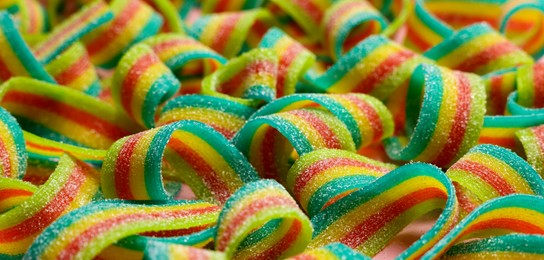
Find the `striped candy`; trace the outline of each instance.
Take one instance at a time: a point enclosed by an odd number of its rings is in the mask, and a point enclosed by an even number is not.
[[[544,5],[541,1],[529,0],[513,0],[509,1],[506,1],[502,7],[502,12],[500,25],[499,27],[500,31],[514,43],[531,55],[536,58],[540,58],[544,53],[544,25],[542,20],[544,11]]]
[[[59,54],[81,38],[111,20],[113,16],[108,6],[101,0],[97,0],[88,5],[58,25],[54,27],[54,30],[42,41],[34,48],[34,52],[38,60],[44,64],[47,64],[53,60]]]
[[[226,203],[220,214],[215,242],[216,250],[225,252],[227,258],[245,259],[268,258],[283,258],[291,256],[303,251],[306,246],[310,241],[312,232],[312,227],[308,218],[304,215],[288,192],[279,184],[272,180],[262,180],[247,184],[238,190]]]
[[[278,63],[278,58],[272,50],[266,49],[254,49],[231,60],[212,74],[206,77],[202,82],[202,93],[209,95],[216,96],[236,101],[244,105],[252,106],[256,106],[263,101],[267,103],[276,98],[276,79]]]
[[[55,81],[45,70],[31,51],[27,44],[23,39],[17,28],[13,19],[6,11],[0,11],[0,48],[2,48],[2,52],[0,52],[0,82],[6,81],[12,77],[17,76],[22,76],[35,78],[37,79],[54,83]]]
[[[79,91],[27,78],[14,78],[2,85],[2,95],[0,99],[0,104],[16,117],[23,129],[46,138],[71,144],[87,146],[92,148],[105,149],[118,139],[141,129],[122,113],[111,106]]]
[[[491,199],[512,194],[517,194],[544,195],[544,182],[535,170],[524,160],[512,152],[503,148],[492,145],[480,145],[473,148],[457,162],[450,167],[446,173],[449,178],[454,182],[456,187],[462,215],[466,215],[483,203]]]
[[[193,259],[206,260],[220,260],[227,259],[224,254],[220,252],[202,249],[181,245],[165,243],[152,243],[148,245],[143,259],[149,260],[160,259],[170,259],[189,260]]]
[[[341,242],[354,249],[370,256],[374,256],[383,249],[391,239],[409,223],[427,212],[437,209],[443,210],[436,222],[429,230],[398,257],[402,259],[419,257],[440,240],[457,222],[458,205],[454,188],[450,180],[437,168],[427,164],[415,163],[400,167],[385,175],[363,189],[358,190],[339,200],[316,215],[311,220],[315,230],[309,248],[316,248],[332,242]]]
[[[509,69],[511,70],[504,70],[491,73],[484,75],[482,78],[484,81],[486,88],[486,95],[487,99],[486,104],[486,115],[503,115],[506,110],[507,99],[511,92],[515,91],[516,87],[517,78],[518,72],[515,70]]]
[[[157,125],[160,126],[183,120],[193,120],[201,122],[211,127],[220,133],[224,135],[227,139],[231,139],[236,134],[255,111],[252,107],[246,106],[234,101],[217,97],[202,95],[188,95],[174,98],[165,103],[157,121]]]
[[[95,202],[71,212],[54,223],[41,233],[26,253],[25,259],[73,258],[90,259],[97,255],[108,246],[125,237],[145,232],[156,231],[178,231],[183,232],[197,227],[214,225],[217,220],[220,208],[215,205],[199,201],[173,201],[149,203],[141,203],[126,201],[107,200],[99,202]]]
[[[278,65],[276,79],[276,97],[278,98],[295,93],[296,84],[301,79],[303,75],[314,63],[316,58],[314,54],[307,49],[298,42],[277,28],[272,28],[264,35],[258,47],[272,49],[278,57]]]
[[[465,218],[449,233],[438,243],[425,254],[421,259],[434,259],[446,253],[446,255],[466,254],[470,256],[470,251],[447,252],[449,248],[467,238],[478,238],[491,237],[492,240],[473,240],[473,243],[480,243],[481,246],[479,251],[485,254],[487,252],[494,257],[504,256],[506,258],[512,258],[521,257],[525,254],[539,258],[538,254],[542,254],[539,249],[544,241],[542,237],[544,233],[544,200],[541,196],[523,195],[511,195],[487,202],[475,210]],[[512,233],[540,235],[537,237],[521,236],[500,236]],[[527,246],[512,247],[511,245],[516,245],[522,243]]]
[[[19,16],[21,32],[28,35],[35,35],[46,32],[49,26],[46,11],[44,7],[40,5],[39,1],[33,0],[24,0],[22,1],[16,1],[18,2],[17,6],[19,10],[17,14]]]
[[[532,127],[517,131],[515,134],[523,146],[527,160],[541,176],[544,176],[544,126],[540,126]]]
[[[179,89],[180,83],[172,73],[155,54],[151,48],[143,44],[138,44],[129,49],[119,62],[112,79],[111,92],[113,99],[119,107],[123,109],[129,116],[141,125],[147,128],[153,128],[156,110],[158,105],[174,95]]]
[[[33,195],[38,189],[37,187],[27,182],[22,181],[18,179],[13,179],[4,177],[0,177],[0,215],[16,207],[25,201]]]
[[[493,144],[516,151],[519,151],[517,141],[516,132],[529,127],[533,127],[544,124],[544,115],[517,115],[513,116],[485,116],[483,126],[478,139],[478,144]]]
[[[397,136],[386,140],[386,149],[389,156],[395,160],[415,160],[433,163],[441,167],[445,167],[450,165],[476,144],[477,138],[481,128],[485,110],[485,91],[483,81],[474,75],[452,71],[432,65],[421,65],[415,71],[410,81],[407,97],[406,112],[406,133],[410,139],[407,145],[402,144]]]
[[[45,68],[54,78],[56,82],[60,85],[75,89],[92,96],[97,96],[101,90],[101,88],[97,73],[94,66],[92,64],[85,48],[81,43],[76,42],[64,52],[51,61]]]
[[[98,66],[108,68],[113,68],[117,63],[123,54],[132,45],[158,32],[162,24],[162,19],[151,7],[139,0],[115,0],[109,5],[114,15],[113,20],[99,30],[97,30],[83,39],[93,64]]]
[[[267,10],[261,9],[257,9],[239,12],[232,12],[207,15],[200,18],[191,25],[188,30],[188,34],[227,58],[232,58],[246,49],[257,46],[261,38],[266,32],[273,18]]]
[[[202,4],[202,11],[205,13],[217,13],[233,11],[237,11],[257,8],[263,4],[264,0],[204,0]]]
[[[439,65],[446,66],[453,69],[468,72],[472,72],[480,74],[484,74],[498,70],[507,69],[521,65],[533,63],[533,61],[531,57],[501,35],[495,31],[485,23],[478,23],[462,29],[429,50],[425,54],[426,57],[436,60]]]
[[[99,188],[99,174],[89,166],[72,157],[67,156],[63,156],[59,163],[59,165],[48,181],[44,184],[30,197],[14,208],[0,215],[0,257],[19,257],[26,252],[28,248],[37,236],[48,226],[61,216],[90,202]]]
[[[25,142],[23,138],[23,133],[15,118],[8,112],[4,108],[0,107],[0,176],[8,178],[22,178],[25,173],[27,165],[27,158]]]
[[[312,217],[337,201],[353,192],[363,188],[385,174],[396,168],[394,165],[372,160],[348,151],[326,149],[322,149],[302,155],[293,165],[288,172],[286,179],[286,187],[305,211]]]
[[[295,94],[274,101],[258,110],[252,117],[255,118],[261,116],[303,108],[314,107],[322,107],[329,111],[345,124],[350,132],[357,149],[376,143],[388,137],[392,136],[394,127],[391,115],[385,106],[378,100],[370,96],[362,94],[331,94],[327,95],[317,94]]]
[[[316,249],[308,250],[300,254],[287,259],[292,260],[303,260],[307,259],[320,260],[337,260],[344,259],[363,260],[367,260],[372,259],[357,252],[345,245],[341,243],[332,243],[325,246]]]
[[[320,27],[326,12],[327,8],[329,8],[333,1],[327,0],[271,0],[270,2],[283,12],[287,14],[306,34],[310,39],[315,40],[320,39],[320,34],[316,33],[320,31]]]
[[[63,154],[67,153],[76,158],[97,168],[101,167],[106,151],[84,148],[79,146],[75,146],[47,139],[27,132],[23,132],[24,137],[24,141],[26,145],[26,152],[28,155],[28,166],[23,179],[37,185],[40,185],[46,182],[50,175],[54,170]]]
[[[418,52],[423,52],[436,45],[455,32],[447,25],[439,19],[432,15],[426,8],[426,0],[417,0],[413,2],[415,4],[411,9],[405,24],[406,30],[406,36],[402,43],[409,48]],[[398,8],[399,5],[394,4],[391,6]]]
[[[414,71],[417,66],[422,63],[430,63],[432,62],[422,57],[382,36],[371,36],[358,44],[343,56],[328,70],[322,75],[310,81],[320,90],[330,93],[346,93],[350,92],[367,93],[383,100],[390,96],[398,88],[407,81]]]
[[[513,95],[513,104],[509,104],[509,111],[513,114],[526,114],[530,112],[538,112],[536,109],[544,107],[544,62],[538,62],[533,65],[526,65],[519,68],[517,72],[517,93],[515,97]],[[537,108],[532,110],[531,108]]]
[[[220,134],[211,128],[201,123],[194,121],[181,121],[146,131],[120,139],[109,149],[103,164],[101,175],[102,190],[106,198],[113,198],[147,200],[164,200],[169,198],[170,196],[163,186],[161,166],[163,154],[174,171],[165,177],[171,180],[181,180],[187,183],[200,198],[223,204],[229,196],[245,183],[258,179],[256,172],[236,149]]]
[[[302,155],[311,151],[325,148],[340,149],[354,152],[356,148],[348,128],[337,118],[329,112],[318,109],[304,108],[254,118],[248,121],[233,139],[234,144],[247,158],[263,178],[273,178],[282,182],[291,164],[292,159],[296,159],[297,155]]]
[[[324,31],[324,43],[330,55],[334,60],[338,60],[344,52],[348,51],[361,41],[371,35],[380,33],[387,25],[385,18],[373,7],[365,1],[351,0],[338,1],[327,10],[322,22]]]

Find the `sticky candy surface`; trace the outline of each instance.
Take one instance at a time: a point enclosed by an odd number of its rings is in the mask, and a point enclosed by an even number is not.
[[[76,0],[72,1],[0,0],[0,259],[361,259],[493,259],[544,258],[544,1],[537,0],[414,0],[197,0]]]

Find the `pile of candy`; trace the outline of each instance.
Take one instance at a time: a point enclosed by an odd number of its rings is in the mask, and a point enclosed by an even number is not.
[[[49,259],[277,259],[367,259],[381,253],[407,226],[431,215],[433,225],[402,252],[397,258],[539,258],[544,256],[544,62],[537,61],[544,55],[544,1],[540,0],[268,0],[92,0],[0,0],[0,254],[0,258]]]

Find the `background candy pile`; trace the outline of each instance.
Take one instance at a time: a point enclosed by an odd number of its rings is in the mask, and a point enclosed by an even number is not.
[[[408,224],[434,212],[433,226],[400,254],[398,258],[538,258],[544,255],[544,72],[544,3],[536,0],[413,0],[252,0],[116,0],[110,1],[0,0],[0,252],[0,258],[51,259],[268,259],[293,257],[297,259],[365,259],[379,254]]]

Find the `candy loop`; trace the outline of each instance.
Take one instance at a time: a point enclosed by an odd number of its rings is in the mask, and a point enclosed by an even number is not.
[[[108,6],[101,0],[96,0],[83,8],[75,14],[55,27],[52,32],[48,34],[47,38],[40,42],[34,49],[35,57],[43,64],[48,64],[63,51],[84,36],[95,30],[112,19],[113,15]]]
[[[124,237],[150,231],[181,231],[203,226],[207,227],[215,224],[220,208],[214,204],[198,201],[174,201],[147,203],[124,201],[109,200],[107,201],[95,202],[71,212],[48,227],[35,241],[25,255],[24,259],[74,257],[84,259],[90,259],[97,255],[104,249]]]
[[[393,131],[394,127],[392,117],[386,107],[378,100],[370,96],[362,94],[332,94],[328,95],[314,94],[295,94],[277,100],[263,107],[253,114],[251,118],[308,107],[316,107],[320,106],[329,111],[345,124],[351,135],[357,149],[364,147],[382,140],[393,135]]]
[[[20,34],[11,15],[4,11],[0,11],[0,47],[2,50],[0,57],[0,82],[6,81],[12,77],[17,76],[23,76],[30,77],[49,82],[54,83],[55,81],[46,71],[31,51],[29,47]]]
[[[247,158],[263,178],[274,178],[282,183],[291,164],[294,150],[299,155],[323,148],[341,149],[355,152],[356,148],[348,128],[337,118],[329,112],[318,109],[303,108],[254,118],[246,123],[234,138],[233,141],[236,146]]]
[[[457,222],[458,205],[454,188],[450,180],[437,168],[427,164],[416,163],[403,166],[394,170],[368,185],[364,189],[360,189],[337,201],[319,213],[311,219],[315,229],[309,248],[316,248],[332,242],[341,242],[369,256],[374,256],[386,246],[389,241],[409,223],[424,214],[436,209],[443,209],[442,213],[432,228],[423,235],[398,257],[403,259],[419,257],[440,240]]]
[[[309,80],[319,89],[328,93],[347,93],[351,92],[366,93],[376,97],[382,100],[386,99],[408,80],[418,65],[422,63],[431,63],[433,62],[416,54],[382,36],[371,36],[358,44],[343,56],[329,69],[323,75]]]
[[[164,21],[164,23],[162,27],[162,31],[180,33],[184,33],[185,31],[183,22],[173,3],[168,0],[145,0],[146,3],[150,5],[161,14]]]
[[[217,97],[201,95],[188,95],[174,98],[170,100],[164,105],[157,121],[158,126],[169,124],[181,120],[193,120],[201,122],[213,128],[220,133],[224,135],[227,139],[231,139],[236,134],[255,111],[252,107],[246,106],[234,101]]]
[[[106,25],[95,31],[83,39],[92,61],[95,65],[106,68],[113,68],[125,52],[133,45],[153,35],[158,32],[163,23],[162,19],[150,6],[139,0],[114,0],[110,5],[114,18]]]
[[[502,115],[506,112],[507,102],[508,97],[512,92],[516,90],[516,81],[519,76],[519,72],[518,72],[521,68],[517,69],[511,69],[503,70],[487,74],[481,77],[484,81],[486,88],[486,95],[487,99],[486,104],[486,115]]]
[[[541,1],[527,0],[518,0],[514,1],[506,1],[502,8],[502,14],[500,18],[500,23],[499,28],[500,32],[510,39],[517,45],[536,58],[541,57],[544,52],[544,38],[542,35],[544,31],[544,18],[543,14],[544,10],[544,6]]]
[[[176,171],[170,176],[164,176],[174,180],[181,180],[187,183],[198,197],[218,203],[224,203],[230,195],[245,183],[258,179],[256,172],[240,153],[220,134],[211,128],[201,123],[194,121],[180,121],[175,123],[146,131],[120,139],[109,149],[103,164],[101,175],[102,190],[106,198],[117,198],[135,200],[165,200],[171,197],[165,189],[162,178],[162,162],[163,154],[167,161]]]
[[[28,78],[12,78],[0,87],[0,104],[16,118],[23,129],[46,138],[70,144],[100,149],[105,149],[118,139],[136,132],[141,129],[119,110],[93,97],[76,90]]]
[[[247,106],[251,106],[255,107],[262,102],[268,103],[276,98],[276,79],[278,63],[278,58],[272,50],[266,49],[254,49],[231,60],[212,74],[206,77],[202,82],[202,93],[235,101]]]
[[[351,152],[339,150],[325,149],[321,149],[302,155],[293,165],[287,174],[286,181],[286,187],[308,215],[312,217],[340,199],[370,184],[380,177],[396,168],[396,166],[369,159]]]
[[[334,1],[328,0],[298,0],[294,1],[280,0],[272,0],[270,1],[275,7],[273,8],[279,9],[288,14],[305,33],[311,40],[316,41],[320,39],[321,35],[315,32],[320,32],[320,26],[326,11]]]
[[[189,35],[226,57],[231,58],[244,51],[245,49],[257,46],[260,40],[268,28],[275,23],[270,13],[264,9],[256,9],[247,11],[213,14],[201,17],[191,25],[188,31]]]
[[[9,257],[21,257],[27,250],[36,237],[48,226],[61,216],[69,212],[90,202],[98,191],[99,187],[99,174],[89,166],[81,162],[76,159],[65,155],[61,159],[57,168],[46,183],[40,187],[37,191],[26,200],[14,208],[0,215],[0,256]]]
[[[46,11],[44,7],[40,5],[39,1],[31,0],[24,0],[22,1],[18,1],[14,7],[18,9],[17,14],[19,17],[20,25],[20,29],[23,34],[30,35],[35,35],[40,34],[46,32],[49,26]]]
[[[207,75],[214,71],[227,61],[226,59],[208,47],[190,37],[177,34],[168,33],[170,34],[161,34],[147,39],[143,42],[152,48],[153,50],[166,66],[170,68],[179,79],[184,79],[199,76],[199,74]]]
[[[438,243],[425,254],[421,259],[434,259],[444,254],[452,246],[469,238],[478,238],[491,236],[498,240],[504,245],[509,245],[510,240],[517,240],[510,236],[497,236],[496,230],[501,230],[500,234],[518,233],[525,234],[536,234],[540,235],[544,234],[544,199],[538,196],[524,195],[512,195],[491,200],[475,210],[465,218]],[[537,241],[541,244],[543,240],[541,236]],[[488,249],[493,250],[493,246]]]
[[[180,89],[180,83],[172,73],[155,54],[151,48],[144,44],[137,44],[129,49],[125,55],[121,58],[113,76],[111,88],[112,97],[116,104],[121,108],[132,118],[141,125],[147,128],[154,127],[155,116],[158,105],[173,96]]]
[[[544,195],[544,182],[535,170],[524,160],[512,152],[503,148],[492,145],[480,145],[473,148],[458,161],[449,168],[446,174],[452,181],[456,187],[460,205],[461,213],[464,216],[488,200],[498,197],[514,194]]]
[[[406,133],[410,139],[407,145],[403,145],[397,136],[386,140],[386,151],[393,160],[414,160],[430,162],[441,167],[449,166],[475,145],[481,128],[485,112],[485,91],[483,82],[476,76],[459,72],[454,72],[432,65],[421,65],[415,71],[410,81],[407,98],[406,111]]]
[[[302,213],[293,199],[283,187],[273,180],[262,180],[247,184],[238,190],[226,203],[219,217],[215,248],[220,251],[224,251],[227,258],[245,259],[262,257],[283,258],[302,252],[311,239],[312,227],[308,218]]]
[[[96,70],[92,64],[85,48],[81,43],[76,42],[64,52],[60,54],[48,63],[45,68],[50,75],[54,77],[55,81],[60,85],[75,89],[92,96],[97,96],[101,90],[101,87]]]
[[[290,37],[278,28],[270,28],[263,37],[258,47],[271,49],[278,55],[278,64],[276,82],[276,97],[278,98],[295,93],[297,81],[302,78],[304,73],[314,64],[316,59],[315,55],[295,40]]]
[[[365,1],[349,0],[338,1],[331,6],[326,12],[323,19],[322,26],[324,30],[324,44],[328,50],[331,57],[336,60],[342,56],[344,52],[348,51],[360,41],[371,35],[380,33],[387,25],[386,19],[375,9],[371,5]]]
[[[292,260],[296,260],[313,259],[317,260],[338,259],[344,259],[342,258],[357,260],[370,260],[371,258],[361,254],[353,250],[347,246],[341,243],[333,243],[316,249],[308,250],[300,254],[287,259]]]
[[[14,117],[8,112],[4,108],[0,107],[0,176],[8,178],[22,178],[25,173],[27,165],[27,159],[26,148],[22,130]]]
[[[413,8],[406,22],[406,38],[404,41],[404,45],[415,51],[423,52],[442,41],[453,34],[455,31],[439,19],[438,19],[429,12],[426,7],[428,1],[422,0],[416,0]]]
[[[481,74],[481,75],[503,69],[507,69],[526,64],[533,64],[532,58],[485,23],[478,23],[473,25],[463,28],[426,52],[425,56],[437,61],[439,65],[446,66],[452,69]]]
[[[528,161],[540,175],[540,176],[544,176],[544,126],[536,126],[517,131],[515,134],[521,143],[524,149]]]
[[[492,144],[507,148],[515,151],[519,150],[516,136],[516,132],[525,128],[538,126],[544,123],[544,115],[539,114],[537,115],[526,115],[504,116],[486,116],[484,119],[484,123],[478,141],[479,144]]]
[[[172,244],[164,243],[152,243],[148,245],[143,258],[144,260],[165,259],[178,259],[182,260],[184,259],[188,260],[193,259],[201,259],[220,260],[227,259],[224,254],[220,252],[202,249],[181,245]]]

